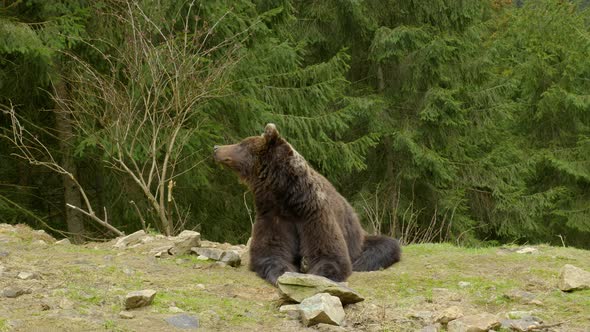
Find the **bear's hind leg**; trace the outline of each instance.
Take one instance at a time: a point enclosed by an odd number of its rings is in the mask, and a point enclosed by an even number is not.
[[[366,236],[364,241],[363,250],[360,256],[356,258],[353,264],[353,271],[373,271],[388,267],[399,261],[401,257],[401,249],[398,240],[384,236]]]
[[[342,257],[329,258],[327,257],[321,257],[318,262],[310,264],[311,266],[307,273],[316,275],[323,276],[334,281],[341,282],[346,280],[351,273],[351,267],[350,262],[341,260]]]

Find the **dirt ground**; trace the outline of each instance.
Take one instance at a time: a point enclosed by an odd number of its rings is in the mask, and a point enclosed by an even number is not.
[[[0,331],[176,331],[165,319],[182,313],[198,318],[201,331],[315,331],[318,327],[304,328],[297,319],[277,311],[281,302],[276,289],[257,277],[245,267],[220,267],[213,263],[197,260],[195,256],[156,258],[143,246],[123,250],[113,248],[113,242],[89,243],[81,246],[56,244],[50,236],[23,226],[0,225],[0,290],[15,289],[25,293],[15,298],[0,297]],[[416,331],[429,324],[437,313],[451,306],[458,306],[465,315],[487,312],[503,318],[511,311],[525,311],[544,320],[545,331],[590,331],[590,290],[565,293],[556,288],[559,270],[565,264],[572,264],[590,272],[590,251],[536,245],[532,254],[519,254],[512,248],[467,249],[445,244],[424,244],[405,247],[402,262],[384,271],[354,273],[349,280],[349,286],[365,296],[365,301],[345,307],[346,323],[342,328],[321,327],[320,330],[373,331]],[[150,306],[130,311],[135,318],[121,318],[122,299],[130,291],[152,289],[158,291],[154,301]],[[18,278],[19,272],[31,272],[34,276],[26,281]]]

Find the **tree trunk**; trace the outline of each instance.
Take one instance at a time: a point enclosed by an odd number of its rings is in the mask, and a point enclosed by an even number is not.
[[[58,100],[66,100],[68,95],[67,86],[63,80],[59,80],[55,85],[56,102],[54,112],[61,156],[61,166],[67,171],[74,175],[78,173],[73,154],[72,148],[73,144],[73,133],[71,116],[68,111],[63,109],[61,102]],[[71,240],[75,243],[82,243],[84,230],[83,216],[78,212],[64,205],[66,219],[68,230],[71,234]],[[82,202],[79,190],[76,185],[66,174],[62,176],[64,192],[64,203],[73,205],[77,207],[82,207]]]
[[[385,87],[385,83],[383,71],[382,66],[381,64],[378,64],[377,71],[378,88],[378,92],[380,93],[384,91]]]

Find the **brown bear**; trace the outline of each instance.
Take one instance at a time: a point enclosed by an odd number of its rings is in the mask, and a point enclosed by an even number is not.
[[[215,160],[234,170],[253,193],[255,200],[256,216],[250,250],[250,269],[271,283],[276,284],[277,278],[285,272],[305,272],[326,277],[335,281],[344,281],[353,271],[370,271],[388,267],[400,260],[401,250],[397,240],[383,236],[370,236],[365,233],[354,210],[344,197],[340,195],[328,180],[312,168],[300,154],[283,138],[279,134],[274,124],[267,124],[263,135],[246,138],[237,144],[213,147]],[[301,271],[303,257],[307,271]]]

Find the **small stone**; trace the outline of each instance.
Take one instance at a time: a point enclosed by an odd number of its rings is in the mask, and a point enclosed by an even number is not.
[[[49,305],[45,303],[41,303],[41,309],[42,311],[46,311],[51,309],[50,305]]]
[[[119,317],[125,319],[131,319],[135,318],[135,316],[132,312],[124,310],[119,312]]]
[[[0,258],[7,257],[10,253],[11,252],[7,251],[0,250]]]
[[[149,243],[154,241],[156,239],[153,237],[148,235],[141,239],[141,243],[144,244]]]
[[[126,309],[131,309],[146,306],[151,304],[157,292],[155,290],[147,289],[148,290],[137,291],[131,292],[127,294],[124,301],[124,305]]]
[[[523,254],[533,254],[538,252],[538,249],[531,247],[524,247],[516,251],[516,253]]]
[[[278,282],[277,285],[281,293],[286,297],[296,302],[300,302],[304,299],[319,293],[327,293],[331,295],[336,296],[340,299],[343,304],[357,303],[365,299],[357,292],[341,284],[324,277],[310,274],[304,274],[292,272],[287,272],[278,278]]]
[[[509,319],[521,319],[525,317],[531,317],[532,315],[533,314],[529,311],[511,311],[506,313],[506,317]]]
[[[586,289],[590,289],[590,272],[584,270],[575,266],[566,263],[560,271],[559,279],[558,288],[563,291],[570,291]]]
[[[545,304],[541,301],[536,299],[534,299],[530,301],[529,304],[540,306],[542,306]]]
[[[172,256],[173,254],[172,250],[173,248],[172,246],[168,245],[169,246],[164,246],[152,249],[153,250],[150,250],[149,254],[152,255],[157,258],[163,258],[168,256]]]
[[[8,288],[5,288],[2,293],[2,296],[8,298],[16,298],[22,295],[26,294],[30,294],[31,292],[30,290],[26,290],[21,288],[17,288],[12,287]]]
[[[224,252],[223,250],[215,248],[197,248],[195,247],[190,250],[200,256],[204,256],[210,259],[218,261],[220,260]]]
[[[165,319],[166,322],[171,325],[177,328],[184,329],[197,329],[199,326],[199,321],[196,317],[190,316],[186,314],[180,314],[182,315],[173,316]]]
[[[319,323],[322,323],[334,325],[341,325],[344,320],[345,314],[340,299],[327,293],[319,293],[303,300],[299,305],[300,311],[304,325],[308,326],[315,325]]]
[[[200,233],[194,231],[188,230],[184,230],[177,236],[171,239],[174,243],[175,252],[177,255],[181,255],[190,253],[193,247],[200,247]]]
[[[533,300],[534,300],[535,296],[535,294],[529,292],[516,289],[513,289],[504,294],[504,297],[516,301],[528,303]]]
[[[129,235],[118,238],[116,242],[113,246],[114,247],[118,249],[123,249],[129,246],[140,243],[142,239],[146,236],[146,234],[144,230],[140,230],[138,231],[133,233]]]
[[[299,320],[301,316],[300,312],[300,308],[298,304],[287,304],[289,305],[284,305],[279,308],[279,312],[286,314],[289,318],[295,320]]]
[[[203,290],[205,289],[205,285],[201,284],[196,284],[196,287]]]
[[[436,323],[438,324],[429,325],[424,327],[419,331],[422,332],[439,332],[442,327],[440,323]]]
[[[501,326],[503,329],[524,332],[536,330],[541,326],[543,322],[540,318],[532,316],[527,316],[516,319],[509,319],[501,321]]]
[[[454,320],[463,316],[463,312],[461,308],[456,306],[451,306],[440,312],[435,316],[435,322],[446,324],[451,321]]]
[[[22,280],[28,280],[35,279],[37,278],[37,274],[30,272],[19,272],[17,276],[17,278],[21,279]]]
[[[71,241],[67,238],[65,238],[61,240],[55,242],[56,245],[70,245],[71,243]]]
[[[197,255],[197,260],[204,261],[210,260],[209,259],[208,257],[203,255],[199,255],[198,257]]]
[[[459,283],[458,281],[458,286],[461,288],[466,288],[471,286],[471,283],[469,282],[464,281],[460,281]]]
[[[241,262],[241,260],[240,256],[238,252],[233,250],[228,250],[224,251],[220,259],[221,262],[225,263],[230,266],[235,267],[236,267],[240,266]]]
[[[416,319],[424,323],[430,323],[433,321],[434,313],[430,311],[417,311],[410,313],[408,316],[411,318]]]
[[[483,332],[500,327],[500,323],[496,316],[488,313],[476,314],[478,315],[465,316],[449,322],[447,326],[447,332]]]
[[[174,313],[182,313],[185,311],[183,310],[182,309],[175,306],[171,306],[168,308],[169,312]]]

